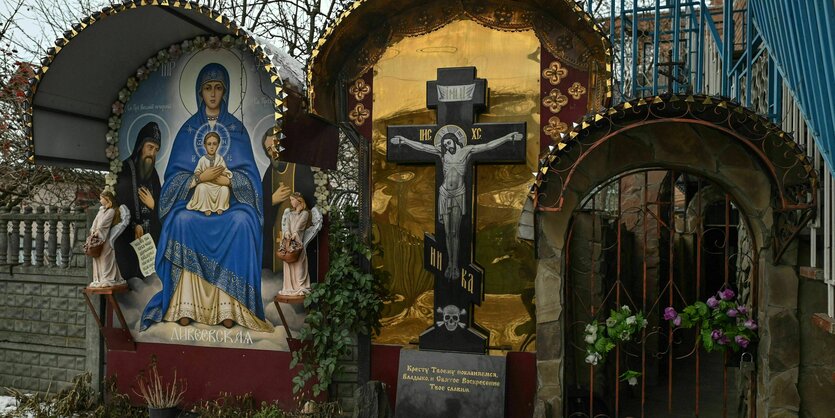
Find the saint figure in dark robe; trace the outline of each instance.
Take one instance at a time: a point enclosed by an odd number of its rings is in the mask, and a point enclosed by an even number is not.
[[[161,226],[156,207],[160,194],[161,187],[159,177],[155,166],[157,154],[161,145],[161,132],[156,122],[148,122],[139,132],[131,155],[124,162],[123,167],[117,178],[116,191],[119,201],[126,205],[130,212],[130,222],[126,230],[116,241],[116,258],[120,270],[124,278],[137,277],[142,277],[137,257],[130,243],[148,232],[158,245]]]

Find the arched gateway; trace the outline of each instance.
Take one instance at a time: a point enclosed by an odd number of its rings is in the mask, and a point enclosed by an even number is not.
[[[568,416],[661,416],[700,413],[704,416],[761,416],[778,408],[792,407],[772,389],[757,391],[766,381],[785,381],[780,390],[796,392],[798,352],[789,348],[798,340],[796,302],[785,289],[796,287],[797,275],[782,255],[791,250],[792,239],[810,218],[815,206],[816,172],[791,138],[772,124],[735,103],[716,97],[666,95],[631,101],[586,117],[565,138],[565,146],[544,156],[532,194],[536,207],[538,397]],[[668,305],[677,309],[727,289],[739,293],[734,298],[760,324],[757,344],[743,350],[748,355],[705,353],[707,341],[668,324],[663,312]],[[648,326],[630,343],[618,344],[605,359],[588,361],[583,325],[608,318],[610,310],[625,305],[644,313]],[[639,373],[630,385],[628,370]],[[755,366],[738,366],[753,359]]]

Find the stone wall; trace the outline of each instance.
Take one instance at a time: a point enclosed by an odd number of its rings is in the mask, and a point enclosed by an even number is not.
[[[763,248],[760,253],[760,265],[761,277],[758,308],[759,331],[757,388],[757,413],[769,417],[789,417],[798,415],[800,408],[800,397],[798,389],[800,329],[797,316],[798,308],[798,292],[799,282],[796,270],[797,256],[797,242],[795,241],[782,259],[774,263],[770,248]]]
[[[0,386],[29,391],[54,392],[66,386],[76,375],[95,368],[93,364],[87,364],[88,332],[98,333],[97,329],[88,330],[88,321],[93,322],[80,291],[87,283],[86,277],[37,276],[17,274],[10,276],[3,274],[0,278]]]
[[[823,281],[816,279],[800,278],[798,295],[799,307],[798,317],[800,336],[800,358],[798,388],[800,399],[800,416],[804,418],[823,418],[835,416],[835,402],[832,398],[835,391],[835,336],[814,325],[812,319],[813,314],[827,311],[827,289]]]
[[[86,235],[86,224],[93,219],[80,212],[56,212],[51,217],[43,212],[10,213],[6,210],[0,213],[0,221],[6,221],[10,231],[0,242],[0,254],[10,254],[0,271],[0,386],[31,392],[56,392],[68,386],[76,375],[89,371],[93,374],[94,385],[98,385],[100,365],[100,345],[99,332],[80,291],[89,283],[86,261],[82,251],[83,239]],[[27,258],[21,253],[13,254],[16,243],[32,251]],[[44,234],[44,226],[54,221],[52,229],[56,234]],[[11,235],[11,231],[19,231],[22,235],[18,238]],[[65,243],[60,246],[64,230],[66,234]],[[15,266],[9,266],[9,260],[17,261]],[[50,251],[50,242],[54,243]]]

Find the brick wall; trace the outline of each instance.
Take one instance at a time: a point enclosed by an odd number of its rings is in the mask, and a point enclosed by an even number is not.
[[[76,375],[89,371],[93,374],[94,387],[99,384],[100,340],[96,324],[86,305],[81,291],[89,281],[85,258],[82,253],[81,245],[86,234],[86,222],[92,220],[83,214],[75,213],[75,232],[70,244],[68,262],[61,266],[47,263],[26,262],[9,270],[9,266],[0,266],[0,348],[0,387],[8,387],[29,392],[47,392],[54,393],[68,386]]]
[[[66,386],[75,375],[91,369],[87,364],[88,344],[98,337],[95,325],[88,331],[93,320],[86,306],[80,291],[87,283],[87,277],[34,276],[18,274],[11,276],[4,274],[0,276],[0,386],[30,391],[56,391]],[[90,330],[95,338],[87,338]]]

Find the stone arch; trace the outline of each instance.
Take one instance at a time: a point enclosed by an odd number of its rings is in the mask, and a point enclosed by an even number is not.
[[[754,246],[760,257],[758,268],[760,280],[758,317],[762,323],[758,364],[758,381],[780,378],[787,383],[778,388],[796,394],[799,353],[781,347],[798,339],[797,333],[796,298],[793,303],[780,295],[782,288],[798,277],[781,257],[796,234],[811,217],[815,205],[816,173],[797,145],[776,126],[743,107],[720,98],[670,95],[627,102],[587,117],[564,137],[564,145],[543,157],[532,193],[534,201],[538,267],[536,277],[538,398],[551,406],[554,416],[561,416],[563,407],[564,305],[565,250],[571,218],[585,196],[609,179],[632,170],[652,168],[672,169],[698,175],[718,185],[732,196],[749,222]],[[799,396],[773,396],[769,393],[759,393],[757,399],[758,416],[799,407]]]

